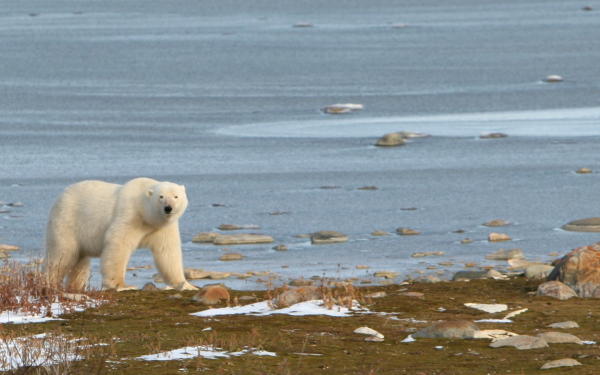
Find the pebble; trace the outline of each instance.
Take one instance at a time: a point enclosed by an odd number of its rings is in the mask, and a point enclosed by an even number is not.
[[[418,235],[422,233],[418,231],[410,228],[405,228],[401,227],[396,229],[396,233],[400,235]]]
[[[562,358],[564,359],[555,360],[545,363],[540,369],[544,370],[545,369],[549,369],[561,367],[570,367],[583,365],[581,363],[574,359],[570,358]]]
[[[591,11],[594,9],[590,6],[585,6],[581,8],[583,9],[581,10],[586,11]]]
[[[323,108],[322,107],[322,111],[328,114],[343,114],[362,110],[365,107],[361,104],[348,103],[345,103],[341,104],[337,104],[329,105]]]
[[[522,259],[525,257],[522,249],[515,248],[513,249],[500,249],[493,253],[486,255],[485,259],[492,260],[501,260],[518,259]]]
[[[509,241],[513,239],[508,235],[508,234],[493,232],[488,234],[488,241],[492,242]]]
[[[578,323],[573,321],[565,321],[563,322],[559,322],[550,324],[546,327],[552,328],[569,329],[575,328],[579,328],[580,327]]]
[[[356,265],[355,268],[358,269],[369,269],[370,267],[371,266],[363,265]]]
[[[185,268],[184,272],[186,279],[190,280],[201,279],[214,279],[212,280],[224,279],[230,277],[231,273],[224,272],[210,271],[205,271],[201,269]],[[154,280],[158,282],[163,282],[161,281]]]
[[[497,227],[506,226],[510,224],[508,221],[501,219],[496,219],[483,223],[484,226],[493,227]]]
[[[553,271],[554,267],[550,265],[539,265],[535,264],[537,265],[532,265],[526,268],[525,270],[525,274],[526,278],[531,279],[539,280],[547,278],[549,274]]]
[[[280,244],[275,246],[271,249],[278,251],[287,251],[288,249],[288,247],[287,246],[283,244]]]
[[[238,253],[227,253],[225,254],[224,254],[218,259],[222,261],[228,261],[241,260],[245,257],[242,254]]]
[[[12,207],[22,207],[25,205],[21,202],[11,202],[13,203],[8,203],[7,206]]]
[[[592,170],[589,168],[587,168],[583,167],[585,168],[581,168],[577,170],[576,169],[576,173],[581,174],[588,174],[592,173]]]
[[[460,243],[463,244],[469,244],[473,242],[474,241],[470,238],[465,238],[461,240]]]
[[[310,28],[314,26],[312,23],[304,22],[298,22],[293,25],[294,28]]]
[[[432,275],[429,275],[425,276],[421,276],[414,279],[415,282],[426,283],[436,283],[441,282],[441,279],[436,276]]]
[[[389,133],[384,135],[380,138],[379,138],[375,144],[375,146],[384,147],[394,147],[398,146],[405,145],[405,139],[401,133],[395,132],[397,133]]]
[[[482,139],[493,139],[504,138],[508,137],[508,135],[504,133],[496,132],[492,133],[491,133],[480,135],[481,140]]]
[[[419,257],[438,256],[443,256],[445,253],[442,251],[432,251],[428,252],[416,252],[411,254],[411,257],[417,258]]]
[[[340,232],[332,231],[320,231],[311,234],[310,238],[312,244],[327,244],[344,242],[348,242],[348,236]]]
[[[511,346],[521,350],[535,349],[548,347],[548,343],[543,339],[544,338],[525,335],[517,335],[492,342],[489,346],[493,348],[505,347],[506,346]]]

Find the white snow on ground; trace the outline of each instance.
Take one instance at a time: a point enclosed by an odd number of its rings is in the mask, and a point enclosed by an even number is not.
[[[325,307],[323,300],[313,300],[309,301],[301,302],[286,308],[274,309],[268,301],[264,301],[242,306],[210,309],[190,314],[201,317],[209,317],[223,315],[248,315],[263,316],[275,314],[284,314],[296,316],[319,315],[323,315],[337,317],[348,317],[354,312],[364,312],[368,310],[361,307],[357,301],[353,301],[353,305],[351,309],[344,306],[334,305],[330,308]]]
[[[69,340],[62,336],[53,336],[46,334],[32,336],[12,338],[13,339],[0,339],[0,371],[5,371],[14,370],[22,367],[37,366],[47,366],[69,361],[82,360],[81,356],[77,354],[77,346],[74,340]]]
[[[259,356],[276,356],[276,353],[266,351],[250,349],[246,349],[236,352],[227,352],[211,346],[188,346],[186,347],[180,348],[165,352],[155,354],[145,355],[135,358],[139,360],[156,361],[185,360],[200,357],[209,359],[228,358],[232,356],[239,356],[247,354],[251,354]]]
[[[57,316],[70,312],[77,312],[82,311],[89,307],[97,307],[103,302],[94,300],[89,300],[85,302],[77,304],[69,304],[68,307],[58,302],[52,303],[50,309],[50,314],[48,314],[48,309],[45,307],[41,307],[39,313],[25,312],[21,310],[11,311],[4,311],[0,312],[0,323],[4,324],[9,323],[15,324],[36,323],[41,323],[54,320],[62,320]]]

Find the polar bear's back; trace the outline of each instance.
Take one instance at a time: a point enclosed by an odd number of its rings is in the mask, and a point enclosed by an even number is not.
[[[56,247],[51,245],[51,241],[58,241],[62,238],[72,239],[73,244],[62,244],[62,246],[73,246],[77,248],[72,250],[91,256],[99,256],[102,250],[105,234],[113,218],[121,185],[94,180],[88,180],[71,185],[65,189],[54,205],[50,214],[50,220],[48,224],[48,250]]]

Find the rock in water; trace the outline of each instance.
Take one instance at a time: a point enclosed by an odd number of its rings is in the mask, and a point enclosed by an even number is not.
[[[218,259],[222,261],[228,261],[241,260],[245,257],[241,254],[237,253],[227,253],[225,254],[224,254]]]
[[[506,226],[510,224],[509,222],[502,219],[495,219],[482,224],[485,226],[491,227],[495,227]]]
[[[596,243],[592,245],[576,248],[563,257],[556,265],[554,269],[548,277],[548,280],[554,280],[562,282],[574,290],[579,297],[586,298],[600,298],[600,243]]]
[[[218,245],[233,245],[252,244],[271,243],[275,240],[270,236],[258,234],[234,234],[232,235],[217,235],[213,241],[213,244]]]
[[[348,237],[344,234],[339,232],[333,231],[320,231],[311,234],[311,244],[328,244],[333,243],[348,242]]]
[[[486,259],[493,260],[501,260],[518,259],[522,259],[524,258],[524,254],[522,250],[523,249],[516,248],[514,249],[500,249],[493,253],[486,255]]]
[[[401,227],[396,229],[396,233],[400,235],[418,235],[422,233],[418,231],[410,228],[403,228]]]
[[[558,75],[548,75],[544,80],[545,82],[550,83],[556,83],[561,82],[565,79],[562,76]]]
[[[402,145],[406,144],[405,139],[401,133],[389,133],[384,135],[379,139],[377,141],[374,146],[385,147],[393,147]]]
[[[503,233],[499,233],[493,232],[488,234],[488,241],[492,242],[509,241],[513,239],[509,236],[510,235]]]
[[[202,232],[200,233],[199,233],[193,237],[192,242],[197,243],[212,243],[214,240],[219,234],[214,232]]]
[[[594,217],[592,218],[588,218],[572,221],[566,224],[561,227],[563,230],[581,232],[600,232],[600,217]]]
[[[546,296],[554,298],[561,300],[566,300],[573,297],[577,297],[577,293],[573,289],[566,285],[558,281],[549,281],[539,285],[537,291],[537,296]]]
[[[419,330],[411,335],[415,338],[445,338],[468,339],[474,338],[476,332],[479,330],[476,324],[472,322],[464,320],[457,320],[455,321],[443,321]]]
[[[508,137],[508,135],[504,133],[494,132],[496,133],[492,133],[480,135],[480,138],[483,139],[493,139],[504,138]]]
[[[545,363],[540,369],[551,369],[561,367],[570,367],[583,365],[581,363],[574,359],[570,358],[564,358],[562,359],[556,360]]]
[[[581,174],[588,174],[592,173],[592,170],[590,168],[586,168],[585,167],[578,169],[576,172],[576,173]]]
[[[328,114],[343,114],[362,110],[364,107],[362,104],[346,103],[342,104],[335,104],[327,106],[323,108],[322,107],[322,111]]]

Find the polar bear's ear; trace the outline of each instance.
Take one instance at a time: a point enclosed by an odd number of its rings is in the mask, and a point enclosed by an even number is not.
[[[146,193],[148,197],[151,197],[153,194],[153,192],[150,188]]]

